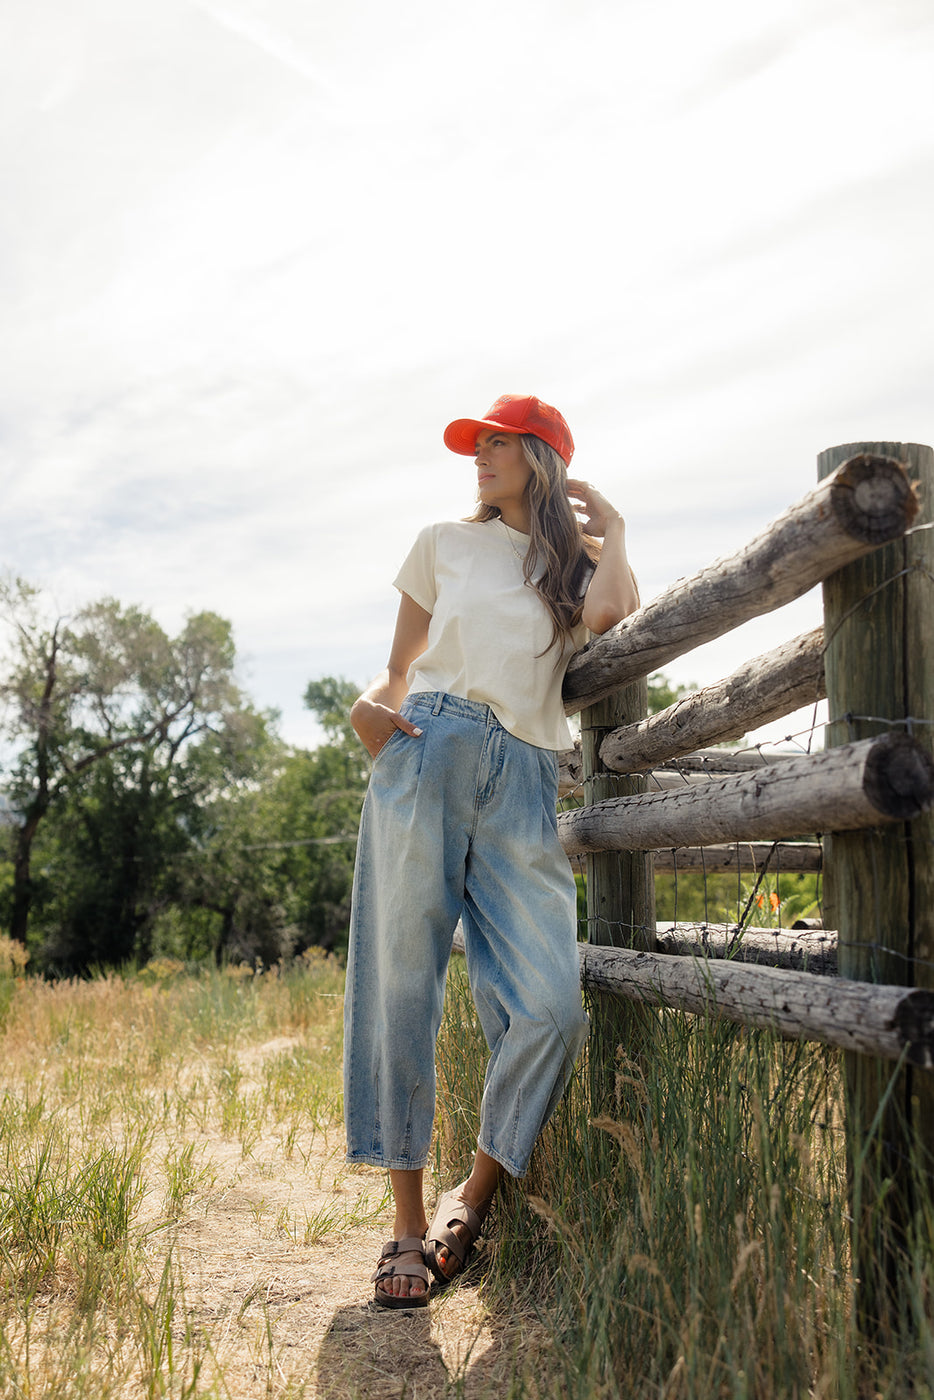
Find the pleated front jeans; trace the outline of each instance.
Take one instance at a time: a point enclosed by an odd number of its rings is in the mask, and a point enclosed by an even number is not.
[[[388,1168],[417,1169],[427,1164],[435,1105],[435,1049],[454,928],[462,919],[470,985],[490,1053],[482,1097],[479,1147],[515,1176],[524,1175],[535,1140],[559,1099],[588,1030],[580,995],[574,880],[556,833],[557,756],[508,734],[487,706],[444,694],[418,693],[407,698],[401,712],[424,732],[416,738],[397,730],[376,757],[362,815],[354,883],[345,1003],[345,1109],[349,1160]]]

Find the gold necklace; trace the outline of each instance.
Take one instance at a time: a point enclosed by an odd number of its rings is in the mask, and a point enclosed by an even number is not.
[[[516,557],[524,567],[525,557],[516,547],[511,534],[502,517],[498,517],[506,535],[508,541]]]

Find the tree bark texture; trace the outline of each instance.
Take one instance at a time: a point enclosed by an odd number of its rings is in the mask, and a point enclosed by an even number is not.
[[[653,862],[645,852],[629,847],[622,857],[597,851],[588,854],[586,877],[588,941],[630,947],[651,947],[655,922]],[[647,706],[647,687],[643,679],[588,709],[582,717],[581,742],[585,800],[589,807],[604,800],[623,800],[644,791],[644,779],[623,777],[606,771],[598,755],[605,734],[624,717],[644,716]]]
[[[758,873],[767,868],[772,874],[793,873],[821,873],[824,853],[820,842],[736,842],[735,844],[661,849],[654,851],[655,873],[676,873],[699,872],[707,874],[732,873]]]
[[[718,958],[728,958],[732,961],[805,971],[813,975],[834,976],[837,971],[837,935],[835,931],[820,929],[770,929],[746,927],[739,936],[735,925],[694,923],[682,924],[659,923],[656,932],[656,951],[670,955]]]
[[[818,458],[818,475],[831,480],[840,461],[857,453],[898,457],[906,462],[908,475],[922,500],[921,528],[834,573],[824,584],[828,710],[827,750],[882,732],[909,732],[930,753],[934,699],[934,544],[932,500],[934,493],[934,451],[911,443],[845,445],[829,449]],[[856,1274],[860,1280],[859,1314],[871,1334],[878,1319],[897,1324],[901,1303],[897,1295],[910,1222],[926,1191],[921,1183],[934,1172],[934,1081],[908,1065],[893,1080],[890,1065],[855,1055],[845,1060]],[[870,831],[835,832],[826,844],[825,910],[838,932],[840,973],[869,983],[904,984],[934,995],[934,816],[928,812],[907,814],[903,823]]]
[[[9,935],[15,940],[26,944],[33,893],[31,870],[32,847],[40,824],[51,804],[52,740],[54,729],[53,698],[56,690],[61,642],[58,623],[55,625],[41,656],[41,692],[35,713],[35,782],[31,798],[15,835],[13,866],[13,893]]]
[[[562,844],[569,855],[595,851],[669,848],[725,842],[791,838],[805,833],[857,829],[915,817],[934,803],[934,761],[921,745],[901,733],[888,735],[777,763],[751,774],[722,778],[678,791],[607,800],[592,806],[560,814],[558,824]]]
[[[679,777],[683,783],[685,775],[697,775],[707,778],[731,773],[752,771],[787,758],[800,756],[800,750],[793,752],[776,751],[765,754],[757,748],[734,750],[710,748],[697,750],[670,760],[658,760],[647,773],[647,784],[649,791],[654,783],[657,787],[677,785],[670,779]],[[559,751],[559,795],[563,797],[583,787],[583,765],[579,740],[573,749]],[[611,731],[603,742],[605,748],[613,734],[628,732],[628,726]],[[641,771],[634,767],[622,770],[631,773]]]
[[[823,649],[823,628],[818,628],[750,661],[727,678],[687,696],[639,723],[613,730],[602,743],[601,758],[607,767],[619,772],[642,771],[691,753],[698,748],[742,738],[748,731],[824,698]],[[712,771],[714,755],[707,771]]]
[[[889,457],[860,455],[846,462],[736,554],[716,561],[690,578],[679,581],[572,658],[564,683],[565,706],[570,713],[593,703],[636,678],[646,676],[682,654],[798,597],[844,564],[903,534],[917,516],[918,502],[903,466]]]
[[[883,986],[733,962],[671,956],[581,944],[579,950],[584,984],[643,1003],[715,1015],[749,1025],[772,1029],[786,1037],[819,1041],[894,1062],[904,1054],[909,1063],[930,1068],[934,1065],[934,991]]]
[[[751,771],[767,767],[772,763],[801,756],[800,748],[794,751],[773,751],[765,754],[758,747],[741,749],[725,749],[719,748],[701,749],[671,760],[657,763],[652,770],[652,774],[669,771],[681,774],[687,773],[714,776]]]
[[[589,942],[638,949],[653,948],[655,927],[654,870],[651,852],[631,849],[621,853],[591,852],[586,859],[587,936]],[[622,723],[641,720],[647,712],[647,683],[643,677],[583,711],[581,726],[581,750],[585,800],[590,805],[601,800],[616,800],[642,792],[645,784],[641,777],[624,777],[606,770],[598,754],[606,732]],[[598,993],[593,996],[589,1061],[592,1104],[609,1107],[613,1101],[618,1047],[622,1045],[631,1059],[646,1051],[655,1028],[649,1012]]]

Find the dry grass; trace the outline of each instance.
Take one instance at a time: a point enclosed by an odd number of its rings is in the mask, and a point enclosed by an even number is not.
[[[536,1349],[548,1339],[533,1318],[488,1307],[480,1286],[482,1266],[420,1313],[389,1313],[373,1308],[369,1278],[390,1220],[383,1173],[343,1163],[340,1087],[342,969],[330,959],[318,959],[283,976],[239,971],[190,977],[167,961],[136,977],[49,984],[18,978],[8,992],[0,1042],[5,1086],[0,1102],[4,1162],[0,1200],[0,1395],[60,1400],[122,1400],[126,1397],[414,1397],[509,1395],[517,1367],[535,1393]]]
[[[289,1397],[540,1400],[556,1395],[581,1400],[772,1400],[773,1396],[834,1400],[932,1400],[934,1367],[934,1209],[920,1219],[900,1286],[906,1325],[871,1356],[854,1322],[839,1074],[834,1054],[660,1011],[601,1025],[616,1073],[599,1074],[599,1053],[583,1065],[537,1149],[528,1179],[508,1186],[493,1210],[486,1245],[463,1279],[424,1310],[391,1313],[373,1308],[369,1278],[391,1220],[383,1173],[344,1164],[340,1093],[342,967],[320,957],[281,975],[240,969],[192,976],[167,959],[137,976],[52,985],[0,975],[0,1050],[5,1070],[0,1113],[0,1395],[48,1400],[127,1400],[131,1397]],[[436,1189],[458,1177],[472,1153],[483,1066],[482,1041],[461,972],[455,964],[440,1045]]]
[[[591,1009],[594,1026],[588,1053],[538,1147],[522,1189],[506,1189],[496,1207],[494,1258],[484,1288],[492,1307],[513,1299],[520,1280],[526,1280],[526,1301],[538,1298],[553,1335],[554,1394],[577,1400],[624,1396],[629,1400],[805,1400],[934,1400],[934,1208],[918,1173],[918,1210],[899,1252],[896,1311],[869,1332],[857,1324],[850,1244],[846,1149],[839,1056],[835,1052],[704,1018],[646,1008],[628,1009],[603,1001]],[[439,1097],[447,1155],[457,1164],[468,1156],[476,1106],[468,1092],[478,1081],[483,1052],[475,1012],[454,975],[439,1048]]]

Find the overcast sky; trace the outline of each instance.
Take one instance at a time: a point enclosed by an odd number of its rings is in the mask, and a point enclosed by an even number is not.
[[[285,738],[303,744],[317,737],[300,697],[309,679],[337,673],[362,684],[384,664],[397,603],[391,580],[419,525],[471,510],[473,463],[445,451],[440,434],[450,418],[481,414],[501,392],[535,392],[564,411],[578,444],[574,473],[596,482],[623,510],[644,599],[743,543],[815,484],[817,452],[833,444],[866,440],[934,441],[934,6],[927,0],[514,0],[331,0],[0,0],[0,424],[7,568],[45,587],[62,613],[104,594],[144,606],[173,631],[188,612],[210,608],[233,620],[244,684],[258,703],[279,708]],[[819,592],[667,668],[672,678],[707,683],[820,620]]]

